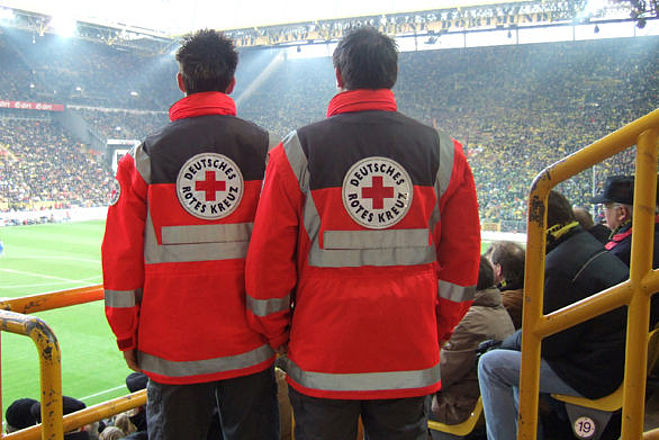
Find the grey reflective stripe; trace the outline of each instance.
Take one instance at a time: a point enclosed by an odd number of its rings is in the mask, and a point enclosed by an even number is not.
[[[409,389],[421,388],[435,385],[440,379],[440,368],[439,363],[429,369],[406,371],[338,374],[303,371],[299,366],[286,357],[286,372],[290,375],[291,379],[302,386],[316,390],[331,391],[371,391]]]
[[[446,192],[451,180],[454,160],[454,149],[455,149],[453,141],[444,131],[436,130],[439,138],[439,165],[435,182],[435,191],[437,198],[437,202],[434,207],[430,218],[429,225],[431,232],[440,219],[439,202],[440,199],[444,194]]]
[[[439,139],[439,166],[437,175],[436,186],[439,199],[446,191],[449,185],[452,175],[454,159],[454,149],[455,149],[453,141],[447,134],[441,131],[438,131]]]
[[[126,308],[133,307],[141,301],[142,289],[128,290],[124,291],[104,289],[105,303],[106,307],[119,308]]]
[[[167,244],[159,245],[156,238],[155,231],[150,212],[147,215],[145,227],[144,254],[146,264],[177,262],[185,262],[208,261],[235,259],[242,259],[246,258],[249,241],[236,241],[223,243],[219,242],[215,243],[183,244]]]
[[[309,187],[309,179],[308,162],[303,150],[296,131],[293,131],[282,140],[283,147],[289,163],[299,183],[303,193],[306,193]]]
[[[429,231],[426,229],[400,229],[398,230],[370,230],[348,231],[331,231],[327,230],[323,232],[323,248],[328,249],[378,249],[391,248],[414,247],[425,247],[429,245]]]
[[[355,250],[327,250],[319,248],[316,241],[312,246],[309,253],[309,265],[317,267],[334,267],[389,266],[408,266],[426,264],[436,261],[436,252],[434,246],[408,248],[398,248]]]
[[[282,298],[269,299],[265,300],[256,299],[247,294],[246,305],[249,310],[251,310],[254,315],[261,317],[274,313],[286,310],[290,308],[290,294]]]
[[[475,286],[469,286],[465,287],[441,280],[439,280],[438,287],[439,295],[440,297],[451,301],[458,302],[473,300],[475,293]]]
[[[234,224],[195,225],[181,226],[169,226],[161,228],[163,244],[184,244],[207,243],[223,243],[241,241],[249,241],[253,227],[253,223],[238,223]]]
[[[251,367],[266,361],[274,356],[274,351],[266,344],[248,352],[236,355],[193,361],[174,361],[168,360],[149,354],[142,352],[138,352],[138,362],[141,368],[146,371],[169,377],[179,377],[203,375],[224,372]]]
[[[151,184],[151,171],[150,158],[148,154],[144,151],[144,144],[140,144],[129,151],[129,154],[133,157],[136,169],[144,180],[146,184]]]

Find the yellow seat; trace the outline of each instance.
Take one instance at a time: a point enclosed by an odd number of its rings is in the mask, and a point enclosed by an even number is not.
[[[592,399],[556,394],[552,394],[553,398],[566,403],[566,409],[572,426],[573,433],[580,438],[587,438],[592,440],[596,440],[600,437],[613,413],[622,408],[623,400],[623,383],[621,386],[611,394],[598,399]],[[649,375],[654,370],[659,358],[659,329],[655,329],[650,332],[648,339],[648,359],[647,370]]]
[[[479,397],[474,408],[469,416],[466,420],[459,424],[450,425],[431,420],[428,423],[429,429],[446,433],[458,436],[467,436],[473,431],[478,421],[481,419],[483,411],[482,399]]]

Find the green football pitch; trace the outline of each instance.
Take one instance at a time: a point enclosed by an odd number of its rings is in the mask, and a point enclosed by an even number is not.
[[[73,223],[7,227],[0,228],[0,238],[4,245],[4,253],[0,258],[0,297],[11,298],[98,284],[102,282],[101,271],[100,246],[104,229],[104,220]],[[64,394],[75,397],[85,402],[88,406],[127,394],[125,378],[130,372],[116,346],[114,337],[106,321],[102,301],[37,313],[38,317],[44,320],[53,330],[58,339],[62,356],[62,384]],[[2,331],[1,345],[2,399],[2,413],[17,398],[30,397],[38,400],[40,396],[39,379],[39,361],[36,348],[30,338]],[[483,243],[482,250],[488,245]]]
[[[0,297],[10,298],[98,284],[102,283],[101,270],[100,245],[104,229],[104,220],[75,223],[6,227],[0,228],[0,238],[4,246],[4,253],[0,258]],[[64,394],[78,398],[89,406],[128,393],[124,380],[130,372],[117,348],[113,335],[106,321],[102,301],[95,302],[37,313],[52,329],[59,342],[62,359],[62,385]],[[1,345],[2,399],[3,416],[8,405],[16,399],[23,397],[40,398],[39,373],[39,361],[36,347],[30,338],[2,331]]]

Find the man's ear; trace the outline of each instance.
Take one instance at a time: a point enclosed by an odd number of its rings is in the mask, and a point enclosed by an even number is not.
[[[177,83],[180,90],[185,94],[187,94],[185,86],[182,75],[180,72],[178,72],[176,78],[177,76]]]
[[[232,93],[236,84],[236,80],[235,77],[233,77],[230,83],[227,87],[224,93],[228,95]]]
[[[339,69],[337,68],[335,68],[335,73],[337,88],[346,90],[345,89],[345,83],[341,73]]]
[[[624,206],[618,206],[616,212],[617,218],[620,223],[622,223],[632,218],[632,210],[627,206],[622,205]]]

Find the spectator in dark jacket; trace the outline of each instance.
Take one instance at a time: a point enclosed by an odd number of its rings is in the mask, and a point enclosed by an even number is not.
[[[582,396],[593,399],[600,398],[614,392],[622,384],[624,370],[626,314],[624,309],[620,308],[545,338],[542,343],[542,355],[540,377],[540,392]],[[598,241],[578,225],[569,202],[559,193],[552,191],[549,196],[547,226],[547,251],[545,265],[544,304],[543,312],[547,314],[622,282],[628,278],[628,268],[618,259],[606,251]],[[484,354],[479,361],[478,375],[489,440],[508,440],[516,438],[517,420],[516,394],[518,390],[521,359],[521,330],[505,340],[501,348]]]

